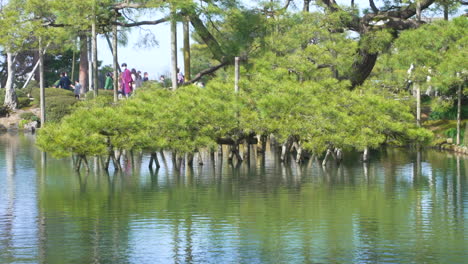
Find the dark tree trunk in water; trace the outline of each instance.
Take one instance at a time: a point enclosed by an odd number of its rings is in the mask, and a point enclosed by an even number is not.
[[[160,164],[158,159],[157,154],[156,152],[152,152],[151,155],[149,166],[149,169],[152,170],[153,166],[153,161],[155,164],[157,169],[161,168],[160,167]]]
[[[198,152],[198,164],[201,166],[204,164],[203,161],[202,157],[201,152]]]
[[[187,156],[187,163],[189,167],[193,167],[194,156],[193,153],[188,153]]]
[[[89,71],[88,64],[89,66],[88,57],[88,52],[87,39],[85,35],[81,35],[80,38],[80,52],[79,79],[81,86],[82,84],[82,89],[81,94],[87,93],[88,89],[88,69]]]
[[[223,156],[223,149],[222,144],[218,144],[218,149],[217,153],[218,151],[218,156],[221,157]]]
[[[257,152],[261,154],[264,154],[266,150],[267,136],[265,135],[259,135],[257,136],[259,143],[258,141],[257,148]]]

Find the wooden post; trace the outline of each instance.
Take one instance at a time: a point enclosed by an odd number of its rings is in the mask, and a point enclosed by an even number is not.
[[[421,125],[421,102],[420,87],[418,83],[416,82],[414,83],[416,90],[416,101],[417,99],[416,119],[417,126],[420,127]]]
[[[87,53],[88,61],[88,84],[89,90],[94,90],[93,83],[93,70],[92,45],[92,37],[87,36],[87,47],[88,55]]]
[[[46,121],[45,102],[45,96],[44,77],[44,73],[43,56],[44,54],[42,48],[42,41],[40,37],[39,39],[39,76],[40,96],[40,114],[41,126],[42,128]]]

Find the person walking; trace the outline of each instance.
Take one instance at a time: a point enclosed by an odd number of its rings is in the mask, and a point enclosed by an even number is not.
[[[132,86],[133,82],[132,75],[131,71],[127,68],[127,64],[123,62],[122,67],[122,83],[123,81],[122,94],[123,96],[127,97],[131,94],[132,90]]]
[[[166,80],[164,75],[161,75],[158,81],[161,85],[162,87],[166,88]]]
[[[149,81],[148,73],[146,72],[144,73],[143,82],[145,82]]]
[[[108,72],[106,75],[106,79],[104,89],[107,90],[113,90],[113,77],[112,73]]]
[[[75,97],[76,99],[80,99],[80,94],[82,87],[82,86],[79,82],[79,80],[75,80],[75,85],[71,85],[72,89],[73,87]]]
[[[137,87],[136,85],[137,77],[137,73],[135,68],[132,68],[131,73],[131,77],[133,81],[132,82],[132,91],[135,91]]]
[[[180,85],[184,83],[184,76],[182,72],[180,71],[178,71],[177,79],[177,83]]]
[[[66,73],[67,72],[62,72],[61,75],[61,77],[59,81],[58,85],[56,85],[56,88],[60,88],[59,87],[63,89],[70,90],[71,84],[72,84]]]
[[[137,71],[136,75],[135,84],[136,88],[140,88],[142,86],[143,82],[142,76],[141,75],[141,71]]]

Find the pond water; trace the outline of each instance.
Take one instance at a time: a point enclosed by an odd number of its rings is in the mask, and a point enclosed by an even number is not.
[[[387,149],[375,154],[369,164],[363,165],[357,156],[347,154],[342,165],[329,164],[325,169],[313,160],[300,166],[294,163],[282,165],[269,149],[265,158],[252,156],[250,161],[235,167],[218,158],[213,162],[206,156],[204,166],[174,170],[166,153],[167,164],[151,174],[147,167],[149,157],[136,158],[135,167],[126,166],[123,173],[106,175],[93,169],[88,173],[74,173],[71,159],[57,160],[42,154],[34,145],[34,136],[2,134],[0,138],[0,263],[468,263],[468,193],[467,189],[468,161],[466,157],[429,150],[419,153],[404,149]]]

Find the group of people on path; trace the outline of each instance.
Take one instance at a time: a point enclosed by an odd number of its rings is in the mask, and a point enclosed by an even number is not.
[[[137,71],[136,69],[129,70],[126,63],[122,63],[122,71],[119,77],[119,84],[118,91],[122,96],[127,97],[131,95],[135,90],[142,86],[143,82],[149,81],[148,73],[146,71],[142,77],[141,75],[141,71]],[[73,85],[65,71],[60,74],[60,79],[56,82],[55,87],[74,91],[75,98],[79,99],[82,91],[82,86],[77,79]],[[110,72],[106,74],[106,78],[104,88],[106,90],[114,90],[114,83],[113,74]]]
[[[68,77],[68,76],[66,72],[62,72],[60,76],[60,78],[58,82],[55,86],[57,88],[61,88],[69,90],[71,89],[74,93],[76,99],[79,99],[82,88],[82,86],[79,82],[79,80],[75,80],[75,82],[74,86]]]
[[[149,73],[145,72],[142,77],[141,72],[134,69],[129,70],[126,63],[121,64],[121,72],[119,76],[118,89],[119,97],[128,97],[138,89],[145,82],[149,80],[148,74]],[[68,77],[66,72],[62,72],[60,76],[60,80],[56,83],[55,88],[61,88],[74,91],[75,98],[80,99],[80,95],[82,91],[82,86],[79,82],[79,80],[75,80],[75,84],[73,84]],[[106,90],[114,90],[114,78],[113,73],[110,72],[106,74],[106,78],[104,88]],[[182,72],[177,68],[177,83],[180,85],[184,84],[185,78]],[[164,75],[161,75],[159,81],[165,88],[165,79]],[[197,83],[197,86],[204,87],[204,83]]]
[[[126,63],[124,63],[120,66],[122,67],[122,71],[119,78],[119,92],[122,96],[127,97],[131,95],[135,90],[142,86],[143,82],[145,82],[149,80],[147,71],[146,73],[145,71],[143,78],[141,75],[141,71],[137,71],[136,69],[129,70]],[[106,85],[107,83],[108,79],[107,81],[106,79]]]

